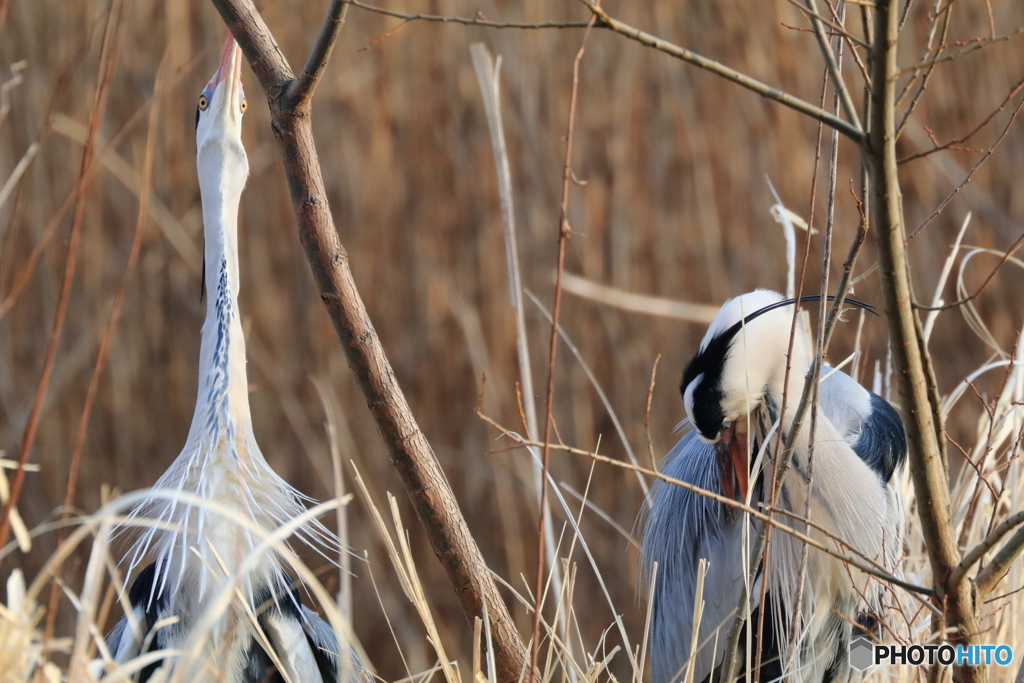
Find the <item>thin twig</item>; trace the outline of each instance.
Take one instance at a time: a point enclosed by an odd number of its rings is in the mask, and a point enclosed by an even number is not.
[[[147,219],[154,151],[160,100],[167,53],[165,52],[156,73],[144,155],[138,213],[130,250],[120,285],[114,300],[100,344],[77,429],[76,437],[71,455],[61,518],[62,525],[69,521],[76,492],[81,456],[85,444],[91,412],[98,390],[100,380],[130,281],[141,250],[142,240]],[[49,642],[52,636],[58,611],[60,591],[59,584],[61,567],[57,566],[51,587],[45,632],[43,642]],[[57,546],[61,545],[67,537],[67,528],[62,528],[57,535]]]
[[[833,49],[826,36],[822,19],[818,13],[815,0],[804,0],[808,10],[810,20],[821,52],[828,68],[837,95],[848,121],[858,128],[862,128],[852,97],[843,78],[840,65],[841,57],[841,41],[839,57]],[[845,32],[840,24],[839,30]]]
[[[586,457],[599,462],[642,474],[682,488],[744,513],[803,542],[864,572],[910,591],[923,595],[934,595],[932,589],[901,580],[866,558],[862,561],[831,549],[814,539],[786,524],[741,502],[647,468],[611,458],[601,454],[552,442],[550,446],[552,450]],[[512,439],[521,447],[542,447],[543,443],[527,439],[514,432],[508,430],[488,416],[478,411],[477,416],[497,429],[505,436]],[[831,539],[854,551],[859,552],[845,540],[828,532],[822,532]],[[795,518],[802,522],[809,522],[801,518]]]
[[[925,60],[902,68],[897,71],[896,76],[907,73],[916,72],[943,62],[954,60],[965,55],[983,48],[995,43],[1007,40],[1019,34],[1024,33],[1024,25],[1010,32],[990,39],[979,39],[962,48],[931,59]],[[941,45],[936,49],[941,49]]]
[[[917,228],[906,237],[907,244],[920,234],[922,230],[941,214],[952,200],[971,180],[974,174],[991,156],[1006,136],[1024,104],[1024,98],[1022,98],[1013,111],[1010,118],[999,137],[977,162],[970,169],[961,183],[956,186],[944,199],[939,205]],[[877,261],[852,280],[851,284],[855,285],[871,274],[880,265]]]
[[[937,144],[931,149],[904,157],[898,160],[899,165],[918,159],[928,156],[934,153],[948,149],[957,149],[957,146],[966,142],[991,122],[994,117],[1005,108],[1012,98],[1024,88],[1024,80],[1022,80],[1012,87],[1007,95],[997,108],[992,111],[985,119],[969,132],[962,136],[940,145]]]
[[[790,325],[786,356],[786,364],[783,376],[783,393],[779,413],[780,426],[777,433],[772,468],[769,506],[775,506],[790,466],[796,439],[801,429],[805,413],[811,399],[812,387],[807,383],[814,368],[809,368],[802,391],[789,432],[785,435],[782,425],[790,398],[788,389],[792,368],[793,352],[800,312],[799,306],[795,306]],[[771,526],[762,526],[748,559],[747,575],[727,642],[722,679],[730,681],[735,674],[740,634],[744,626],[749,598],[746,586],[753,582],[758,572],[768,575],[771,558]],[[799,277],[793,294],[798,298],[802,295],[809,257],[815,208],[818,170],[820,161],[823,124],[819,123],[816,135],[815,156],[813,166],[806,236]],[[823,74],[820,101],[820,106],[824,107],[829,70],[826,66]],[[765,604],[768,581],[762,581],[759,604]],[[765,616],[760,610],[756,633],[763,633]],[[763,639],[759,638],[756,661],[760,661]]]
[[[822,362],[826,348],[827,294],[829,290],[829,281],[836,195],[838,148],[838,132],[833,130],[830,137],[829,180],[823,245],[819,308],[819,322],[815,342],[815,354],[811,370],[810,436],[808,440],[807,473],[804,518],[810,519],[814,479],[814,459],[819,409],[820,378]],[[809,550],[805,544],[802,549],[797,581],[797,596],[791,617],[792,621],[789,648],[792,657],[796,657],[805,588],[805,581]],[[838,111],[843,95],[850,97],[844,86],[833,90],[832,112]],[[834,79],[839,75],[842,57],[842,40],[837,40]],[[845,18],[845,5],[841,9],[840,22]],[[839,297],[844,296],[840,290]]]
[[[762,96],[789,107],[835,129],[859,145],[866,141],[866,135],[859,127],[790,94],[770,86],[722,64],[626,24],[610,16],[601,8],[588,0],[580,0],[597,18],[599,27],[609,29],[647,46],[706,70],[746,88]]]
[[[984,290],[1002,267],[1024,243],[1024,232],[1018,238],[1004,254],[998,263],[980,286],[974,293],[956,301],[947,304],[936,306],[922,306],[918,304],[913,304],[917,310],[932,311],[940,311],[961,306],[977,298]]]
[[[547,481],[550,459],[550,434],[551,430],[554,392],[554,379],[562,289],[565,251],[571,230],[568,220],[568,198],[571,174],[574,126],[578,92],[579,68],[591,30],[589,25],[573,63],[573,71],[566,139],[566,149],[563,176],[561,206],[559,222],[557,265],[549,349],[547,386],[542,449],[542,483]],[[542,486],[538,530],[538,561],[536,581],[534,617],[531,643],[530,668],[530,682],[536,683],[539,646],[544,577],[544,546],[546,523],[547,486]],[[596,19],[592,17],[590,23],[594,24]]]
[[[74,276],[84,214],[88,184],[91,177],[87,172],[90,168],[106,103],[118,58],[127,7],[131,0],[115,0],[109,11],[102,45],[97,83],[89,118],[89,135],[83,154],[75,193],[75,207],[68,244],[64,274],[42,370],[30,414],[23,435],[18,460],[19,466],[14,475],[10,488],[10,495],[4,506],[0,526],[0,547],[5,547],[10,528],[10,513],[17,503],[23,486],[25,473],[24,466],[29,460],[36,436],[44,398],[47,390],[64,324]]]
[[[791,4],[806,17],[816,19],[828,28],[830,34],[840,37],[864,48],[868,47],[867,43],[850,33],[842,26],[834,21],[829,19],[818,12],[816,8],[801,3],[796,0],[786,0]],[[829,2],[829,8],[834,10]]]
[[[407,21],[421,21],[478,26],[496,29],[521,29],[525,30],[542,29],[586,29],[592,22],[586,21],[509,22],[505,21],[494,21],[481,17],[470,17],[452,16],[418,13],[403,13],[364,3],[357,0],[340,0],[341,4],[350,5],[363,10]]]
[[[922,60],[926,58],[931,54],[941,54],[951,25],[952,2],[947,3],[943,9],[939,10],[942,0],[935,0],[931,16],[927,39],[922,55]],[[911,116],[920,102],[935,69],[934,64],[925,71],[920,84],[896,129],[896,138],[900,137]],[[895,106],[899,107],[905,97],[910,91],[918,76],[916,72],[907,82],[896,100]],[[939,15],[942,15],[942,34],[938,47],[933,48]]]

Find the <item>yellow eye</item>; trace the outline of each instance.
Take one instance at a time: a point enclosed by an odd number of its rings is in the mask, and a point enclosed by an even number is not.
[[[240,107],[242,113],[245,113],[247,109],[247,100],[243,97],[241,102]]]
[[[206,96],[200,96],[198,103],[198,108],[204,111],[208,108],[209,102]]]

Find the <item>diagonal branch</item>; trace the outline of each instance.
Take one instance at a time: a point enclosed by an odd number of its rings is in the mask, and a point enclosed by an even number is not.
[[[348,8],[347,3],[342,0],[332,0],[328,13],[316,42],[302,71],[289,90],[289,97],[296,106],[303,102],[311,99],[332,52],[338,34],[344,22]]]
[[[813,28],[821,52],[828,68],[834,86],[839,96],[845,114],[848,120],[858,129],[862,129],[852,97],[842,75],[839,63],[826,34],[822,19],[818,13],[815,0],[804,0],[806,4],[807,14]]]
[[[989,551],[1008,533],[1016,527],[1024,523],[1024,512],[1019,512],[1008,517],[991,531],[985,539],[973,549],[966,554],[951,576],[959,579],[969,571],[972,566],[980,560]]]
[[[1005,34],[991,38],[979,40],[969,44],[959,49],[904,67],[897,72],[897,76],[905,73],[916,72],[930,67],[943,62],[954,60],[967,54],[981,49],[997,42],[1005,41],[1021,33],[1024,33],[1024,25],[1014,30]]]
[[[976,589],[980,598],[991,592],[1009,569],[1011,565],[1024,551],[1024,528],[1019,528],[988,565],[979,573],[975,581]]]
[[[887,571],[885,567],[866,555],[850,543],[807,518],[776,508],[760,504],[768,512],[762,512],[732,498],[726,497],[685,481],[668,476],[661,472],[619,460],[594,452],[565,445],[561,443],[549,443],[549,447],[553,450],[589,458],[594,461],[631,471],[674,485],[735,510],[745,513],[771,527],[778,529],[803,543],[884,581],[921,595],[930,596],[935,593],[932,589],[902,580]],[[771,515],[781,513],[799,523],[815,528],[840,546],[859,556],[844,555]],[[515,432],[509,430],[482,412],[478,406],[477,416],[514,441],[519,446],[539,448],[545,446],[542,442],[525,438]]]
[[[594,27],[608,29],[676,58],[716,74],[764,97],[778,102],[835,129],[859,145],[863,145],[867,137],[858,125],[846,121],[793,95],[768,85],[720,63],[633,27],[612,17],[597,5],[587,0],[579,0],[585,4],[595,18]],[[510,22],[490,20],[482,17],[465,17],[429,14],[414,14],[398,12],[363,3],[358,0],[338,0],[346,5],[352,5],[364,10],[408,21],[424,21],[478,26],[497,29],[548,29],[585,28],[591,23],[587,21]]]
[[[445,477],[400,388],[356,286],[349,264],[349,256],[341,243],[330,210],[312,131],[309,102],[342,20],[338,2],[332,2],[330,14],[302,77],[296,78],[251,0],[212,0],[238,42],[266,94],[271,115],[271,126],[281,150],[287,182],[300,238],[323,301],[382,438],[433,549],[444,568],[467,618],[488,617],[499,683],[517,682],[527,656],[526,650]]]
[[[866,135],[859,127],[797,97],[761,82],[747,75],[722,64],[626,24],[610,16],[601,8],[588,0],[580,0],[591,11],[598,21],[596,26],[608,29],[681,60],[706,70],[746,88],[762,96],[776,101],[835,129],[859,145],[866,143]]]
[[[557,21],[523,22],[496,21],[487,19],[482,16],[472,17],[418,13],[404,13],[365,3],[355,0],[339,0],[346,5],[351,5],[366,11],[407,21],[421,21],[467,25],[498,29],[517,29],[528,30],[557,28],[555,29],[576,28],[585,29],[590,25],[590,21]]]

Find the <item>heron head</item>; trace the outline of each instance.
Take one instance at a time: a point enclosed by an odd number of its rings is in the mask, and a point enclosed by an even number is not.
[[[219,185],[223,190],[240,194],[248,174],[248,164],[241,138],[242,117],[248,107],[241,83],[241,50],[229,33],[222,55],[219,66],[198,98],[196,117],[197,165],[201,189]]]
[[[782,385],[792,316],[792,311],[780,294],[767,290],[757,290],[727,301],[721,308],[707,331],[698,351],[686,367],[680,387],[687,415],[702,441],[715,444],[727,429],[755,408],[774,384]],[[794,355],[798,358],[806,357],[806,346],[802,333],[799,327],[794,345]],[[795,362],[793,375],[802,378],[802,366]]]

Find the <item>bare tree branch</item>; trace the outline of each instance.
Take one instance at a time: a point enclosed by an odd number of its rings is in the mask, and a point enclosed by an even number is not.
[[[602,9],[588,0],[581,0],[596,18],[595,27],[608,29],[648,46],[711,72],[746,88],[766,98],[771,99],[832,127],[859,145],[864,144],[866,138],[859,126],[841,119],[795,96],[766,84],[720,63],[628,25],[610,16]],[[407,21],[419,20],[424,21],[478,26],[499,29],[587,28],[589,21],[545,22],[511,22],[495,21],[480,17],[466,17],[424,14],[402,13],[363,3],[358,0],[337,0],[343,3],[368,11]]]
[[[834,86],[838,94],[845,114],[848,120],[858,129],[862,128],[850,93],[842,76],[841,68],[834,51],[828,40],[822,20],[818,14],[815,0],[805,0],[809,17],[821,52],[828,68]]]
[[[290,89],[289,96],[297,106],[300,100],[311,99],[332,52],[338,33],[344,22],[348,7],[344,0],[332,0],[328,13],[316,42],[302,71]]]
[[[402,392],[358,292],[349,265],[349,256],[341,243],[330,212],[320,166],[312,134],[310,111],[312,93],[342,22],[338,9],[342,2],[334,2],[306,68],[306,77],[296,78],[251,0],[212,0],[238,42],[268,98],[272,129],[282,151],[286,177],[300,238],[325,305],[368,406],[433,549],[444,568],[467,618],[482,617],[486,606],[499,680],[503,683],[517,682],[528,654],[466,523],[445,477]]]
[[[481,17],[466,17],[416,13],[403,13],[364,3],[357,0],[339,0],[346,5],[351,5],[363,10],[407,21],[423,21],[478,26],[497,29],[558,29],[575,28],[586,29],[590,21],[578,21],[518,22],[494,21]]]
[[[628,25],[610,16],[601,8],[588,0],[579,0],[598,18],[597,26],[614,31],[642,44],[660,51],[699,67],[744,87],[764,97],[776,101],[835,129],[859,145],[863,145],[866,140],[865,134],[858,126],[837,117],[814,105],[783,91],[765,84],[747,75],[730,68],[722,64]]]
[[[905,248],[906,242],[896,152],[896,47],[898,39],[898,4],[896,0],[879,0],[874,10],[874,41],[872,47],[872,79],[870,129],[865,152],[872,175],[872,220],[879,257],[883,303],[890,336],[894,369],[909,445],[909,466],[913,479],[918,511],[939,602],[944,608],[946,626],[953,629],[951,641],[967,644],[975,642],[979,631],[971,584],[966,581],[951,581],[951,574],[960,562],[959,551],[952,530],[947,472],[939,434],[940,422],[932,404],[931,381],[933,375],[930,358],[919,337],[920,322],[912,306],[913,295]],[[982,683],[988,678],[982,665],[959,664],[954,667],[954,679],[960,683]]]
[[[938,306],[922,306],[915,303],[914,308],[918,310],[933,311],[940,311],[961,306],[977,298],[989,284],[1001,268],[1024,243],[1024,232],[1011,246],[1006,252],[984,281],[974,293],[956,301],[946,304]]]
[[[784,513],[796,521],[816,528],[837,543],[864,559],[859,559],[840,553],[773,517],[734,499],[713,492],[654,470],[611,458],[601,454],[557,443],[550,443],[549,447],[553,450],[586,457],[599,462],[642,474],[682,488],[731,508],[745,513],[769,526],[786,533],[815,549],[830,555],[884,581],[921,595],[929,596],[935,594],[932,589],[911,583],[894,576],[843,539],[829,532],[819,525],[792,513]],[[538,448],[544,446],[543,442],[527,439],[507,429],[485,414],[478,407],[476,415],[521,446]],[[768,508],[771,513],[781,513],[781,510]]]
[[[979,574],[975,581],[976,589],[979,595],[983,597],[992,591],[1008,570],[1013,562],[1024,550],[1024,528],[1019,528],[999,552],[996,556]]]
[[[914,72],[927,68],[940,63],[953,60],[975,51],[979,50],[994,43],[1004,41],[1024,32],[1024,25],[1012,31],[1002,35],[987,39],[980,39],[965,46],[960,49],[952,51],[931,59],[926,60],[904,67],[897,72],[897,76],[902,74]]]
[[[1024,512],[1019,512],[1008,517],[991,531],[983,541],[966,554],[951,576],[959,581],[970,569],[977,562],[988,552],[1008,533],[1016,527],[1024,523]]]

